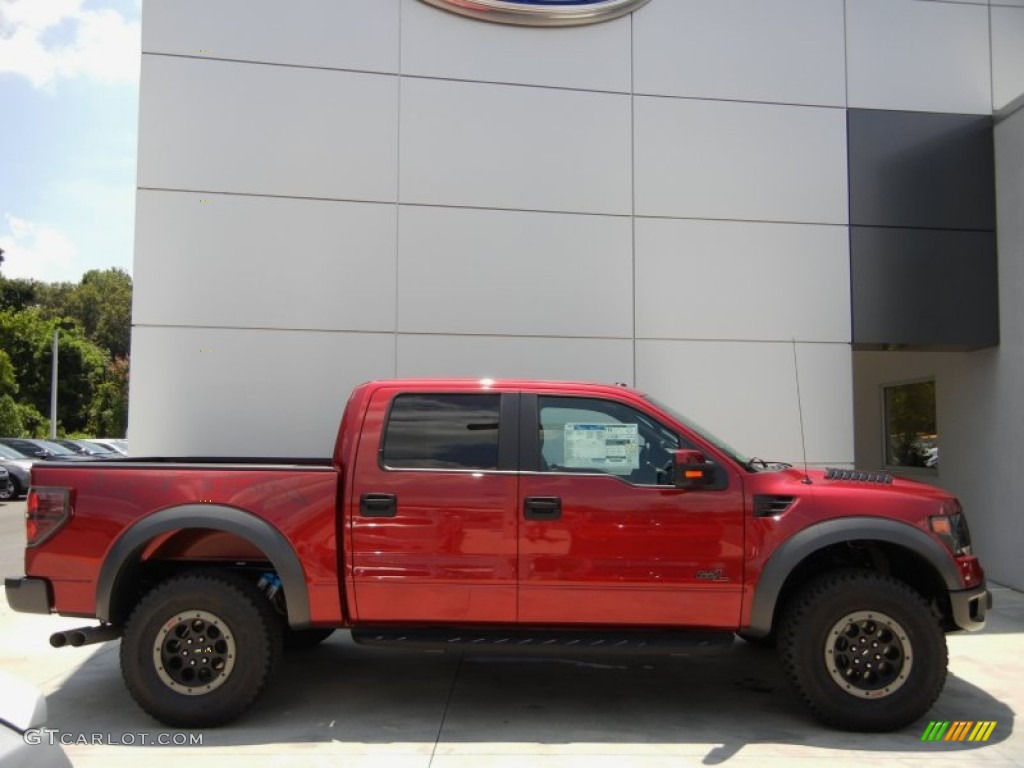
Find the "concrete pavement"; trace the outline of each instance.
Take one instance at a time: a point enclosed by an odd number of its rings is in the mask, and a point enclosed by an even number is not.
[[[48,695],[51,725],[72,742],[104,741],[65,747],[76,767],[164,766],[180,760],[215,760],[218,768],[302,765],[387,766],[391,768],[422,768],[586,766],[592,768],[715,765],[766,768],[801,765],[859,766],[880,761],[897,766],[959,766],[967,761],[992,766],[1024,766],[1024,738],[1015,733],[1015,711],[1024,706],[1024,642],[1024,595],[995,587],[996,608],[984,633],[950,635],[950,678],[929,720],[994,720],[998,723],[987,744],[921,742],[927,720],[893,734],[850,734],[818,726],[785,683],[774,653],[737,643],[729,650],[682,657],[590,657],[580,660],[426,654],[361,648],[340,632],[318,648],[290,655],[266,694],[249,714],[231,726],[197,732],[203,746],[142,746],[140,742],[176,732],[155,722],[135,706],[122,684],[118,668],[118,643],[55,651],[46,642],[53,631],[86,623],[80,620],[15,614],[0,600],[0,666],[38,684]],[[7,504],[0,517],[13,513]]]

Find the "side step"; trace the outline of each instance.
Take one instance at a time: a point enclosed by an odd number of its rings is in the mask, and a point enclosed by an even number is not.
[[[734,642],[733,632],[608,631],[498,630],[466,629],[405,628],[361,628],[350,631],[354,642],[367,646],[424,650],[480,651],[505,654],[554,652],[559,653],[595,652],[603,653],[660,654],[727,647]]]

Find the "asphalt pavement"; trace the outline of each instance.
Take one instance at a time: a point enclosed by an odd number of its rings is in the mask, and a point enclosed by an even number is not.
[[[315,649],[289,655],[262,700],[238,722],[222,728],[183,732],[165,728],[137,709],[120,680],[117,643],[55,650],[47,644],[50,633],[86,623],[79,619],[15,614],[0,600],[0,666],[39,685],[48,696],[51,726],[77,768],[169,767],[181,761],[213,761],[220,768],[274,766],[387,766],[391,768],[509,768],[563,766],[655,768],[706,765],[766,768],[821,765],[957,766],[967,763],[997,767],[1024,766],[1024,737],[1015,732],[1015,711],[1024,708],[1024,636],[1024,594],[995,587],[996,606],[983,633],[950,635],[950,675],[943,695],[925,720],[891,734],[858,734],[831,730],[817,724],[785,683],[774,653],[738,642],[728,650],[674,657],[509,658],[378,650],[355,646],[343,631]],[[20,575],[23,503],[0,505],[0,563],[5,575]],[[930,720],[996,722],[988,742],[927,742],[921,738]]]

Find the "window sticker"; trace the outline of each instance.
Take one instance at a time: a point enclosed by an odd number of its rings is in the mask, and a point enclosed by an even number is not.
[[[591,469],[617,474],[628,474],[639,467],[639,440],[637,424],[566,423],[564,429],[565,455],[565,464],[566,468]]]

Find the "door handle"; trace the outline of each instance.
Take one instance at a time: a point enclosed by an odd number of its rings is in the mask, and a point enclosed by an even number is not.
[[[365,493],[360,498],[360,515],[364,517],[393,517],[397,515],[397,496],[394,494],[372,493]]]
[[[538,496],[524,498],[524,518],[530,520],[553,521],[561,518],[561,499],[558,497],[546,497]]]

